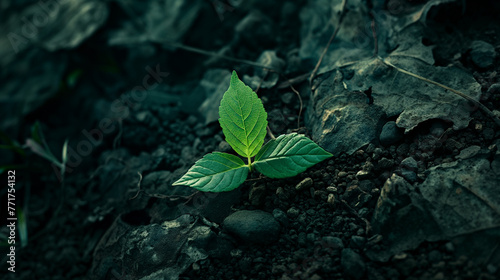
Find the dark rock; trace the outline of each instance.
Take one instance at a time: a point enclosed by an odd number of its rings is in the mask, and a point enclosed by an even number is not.
[[[500,92],[500,83],[497,83],[493,84],[489,87],[487,92],[490,94],[499,94]]]
[[[259,185],[252,187],[252,188],[249,193],[249,200],[251,204],[255,206],[260,205],[264,202],[266,193],[266,187],[263,185]]]
[[[401,163],[401,168],[404,169],[408,170],[415,171],[418,169],[418,164],[416,160],[412,157],[407,157],[409,158],[405,158]]]
[[[300,212],[300,210],[295,207],[292,207],[287,210],[287,215],[291,218],[295,218],[299,216]]]
[[[277,240],[279,236],[280,226],[271,214],[260,210],[248,211],[250,210],[241,210],[232,214],[225,219],[223,223],[224,229],[237,236],[245,242],[252,243],[268,244]]]
[[[341,265],[343,269],[343,272],[345,276],[351,279],[362,279],[365,273],[366,267],[364,262],[361,256],[350,248],[346,248],[342,250],[341,257]]]
[[[282,93],[281,98],[282,102],[286,104],[290,104],[292,100],[295,95],[293,92],[288,92],[283,94]]]
[[[463,149],[457,157],[459,159],[467,159],[472,157],[478,154],[481,148],[482,147],[478,146],[474,145],[475,146],[466,147],[468,148]]]
[[[286,227],[290,224],[289,223],[287,216],[285,212],[278,208],[277,208],[275,209],[274,209],[272,214],[273,216],[282,226]]]
[[[368,144],[376,141],[378,137],[377,133],[382,125],[384,114],[381,108],[377,105],[367,103],[365,94],[361,92],[352,92],[344,88],[342,81],[342,74],[338,72],[327,75],[323,75],[325,79],[321,83],[314,92],[315,98],[311,99],[307,110],[306,119],[306,125],[311,128],[311,133],[313,140],[326,150],[337,156],[343,153],[351,154]],[[329,102],[334,99],[336,102]]]
[[[333,249],[343,249],[344,247],[344,245],[341,239],[337,237],[331,236],[324,236],[322,239],[324,246],[325,247]]]
[[[126,275],[135,275],[140,279],[175,279],[195,262],[205,259],[216,250],[220,244],[218,237],[202,219],[189,215],[183,215],[172,221],[166,221],[161,224],[153,224],[135,227],[126,223],[119,216],[102,238],[94,252],[93,264],[90,273],[91,279],[104,279],[109,270],[115,267],[122,266]],[[176,252],[186,257],[180,258],[171,252]],[[141,260],[141,265],[137,266],[137,259]]]
[[[494,138],[495,134],[495,130],[491,128],[485,128],[482,133],[485,140],[492,140]]]
[[[375,167],[379,170],[390,170],[394,165],[394,160],[383,157],[379,160],[377,166]]]
[[[362,248],[366,241],[366,238],[361,236],[352,236],[351,239],[351,243],[354,248]]]
[[[396,143],[402,139],[403,137],[403,133],[400,128],[396,125],[396,122],[392,121],[388,121],[383,127],[379,137],[380,143],[385,146],[389,146]]]
[[[478,41],[473,41],[471,45],[471,58],[473,63],[480,68],[486,68],[492,65],[494,61],[496,55],[494,46],[488,43],[483,41],[477,40]]]

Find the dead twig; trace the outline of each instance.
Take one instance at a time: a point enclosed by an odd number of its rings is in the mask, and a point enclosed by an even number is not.
[[[129,200],[133,200],[133,199],[137,198],[137,197],[141,191],[141,184],[143,177],[141,173],[139,172],[136,173],[139,175],[139,180],[137,184],[137,188],[138,188],[137,192],[133,197],[129,198]]]
[[[268,124],[266,128],[269,135],[273,140],[276,139],[276,138],[272,132]]]
[[[303,108],[303,102],[300,94],[291,84],[290,86],[291,90],[296,94],[299,99],[300,103],[300,107],[298,116],[297,125],[297,129],[301,128],[300,127],[300,121],[301,115]]]
[[[279,70],[278,69],[274,69],[265,65],[248,60],[231,57],[219,54],[215,52],[208,51],[201,49],[192,47],[177,43],[169,42],[165,43],[172,46],[183,50],[192,52],[208,56],[217,57],[228,60],[253,66],[255,67],[259,67],[265,69],[275,72],[279,72]]]

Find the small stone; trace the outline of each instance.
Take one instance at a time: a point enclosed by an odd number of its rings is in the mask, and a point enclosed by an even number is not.
[[[401,163],[401,166],[402,168],[407,170],[416,171],[418,168],[418,164],[416,160],[412,157],[407,157],[409,158],[405,158]]]
[[[279,199],[284,200],[288,200],[288,196],[285,191],[282,187],[278,187],[276,191],[276,194]]]
[[[382,170],[386,170],[391,169],[394,165],[394,160],[388,159],[384,157],[379,160],[377,165],[377,169]]]
[[[492,140],[494,138],[495,134],[495,130],[491,128],[485,128],[483,131],[483,136],[485,140]]]
[[[480,146],[473,145],[462,150],[458,156],[456,157],[459,159],[467,159],[475,156],[476,155],[477,155],[481,148]]]
[[[300,190],[311,187],[313,184],[313,180],[310,178],[308,177],[304,179],[299,183],[295,186],[295,188],[296,190]]]
[[[351,244],[356,248],[362,248],[362,247],[365,243],[366,242],[366,238],[361,236],[352,236],[351,239]]]
[[[300,213],[299,209],[295,208],[296,207],[292,207],[287,210],[287,215],[292,218],[294,218],[298,217]]]
[[[343,171],[341,171],[338,173],[338,177],[341,178],[346,177],[348,175],[347,172]]]
[[[453,243],[451,242],[449,242],[445,244],[445,249],[449,252],[454,252],[455,249]]]
[[[346,248],[342,250],[341,257],[341,267],[342,265],[344,275],[349,278],[356,279],[362,279],[365,273],[366,267],[360,255],[351,249],[350,248]]]
[[[337,188],[333,186],[330,186],[326,188],[327,192],[333,193],[337,193],[338,191],[338,189]]]
[[[335,195],[332,193],[331,192],[328,196],[327,201],[328,204],[334,205],[335,203]]]
[[[293,96],[294,98],[294,93],[290,92],[288,92],[283,94],[282,93],[281,98],[282,102],[286,104],[290,104],[292,100]]]
[[[257,185],[259,186],[255,186],[250,190],[249,195],[249,200],[252,205],[256,206],[260,205],[264,202],[266,191],[266,190],[265,186],[261,185]]]
[[[435,280],[441,280],[445,279],[445,276],[443,272],[439,272],[432,278]]]
[[[278,208],[277,208],[273,210],[273,216],[282,226],[287,227],[289,224],[289,222],[285,212]]]
[[[241,258],[243,255],[243,251],[239,249],[234,249],[230,251],[230,253],[231,257],[236,258]]]
[[[389,146],[396,143],[402,139],[403,138],[403,134],[401,130],[394,121],[388,121],[383,127],[379,138],[380,142],[383,146]]]
[[[418,181],[418,177],[416,173],[414,171],[406,170],[401,170],[400,175],[409,182],[412,183],[414,183]]]
[[[490,94],[496,94],[500,93],[500,83],[494,83],[496,84],[492,84],[487,91]]]
[[[343,249],[344,247],[344,245],[341,239],[337,237],[331,236],[325,236],[321,238],[324,243],[324,247],[326,248],[337,249]]]
[[[363,180],[367,179],[371,177],[371,173],[369,171],[361,170],[357,172],[355,176],[358,180]]]
[[[486,268],[487,268],[487,271],[491,274],[496,274],[498,270],[498,268],[492,264],[488,264]]]
[[[270,244],[278,239],[280,230],[280,225],[271,214],[260,210],[255,210],[251,211],[247,210],[241,210],[229,215],[223,222],[224,228],[230,233],[235,235],[244,241],[250,243]]]
[[[314,274],[308,279],[313,280],[322,280],[322,277],[317,274]]]
[[[488,43],[483,41],[477,40],[478,41],[473,41],[471,45],[471,53],[470,51],[472,61],[477,67],[481,68],[485,68],[489,67],[494,64],[493,63],[496,55],[494,46]]]
[[[352,185],[348,187],[345,192],[342,196],[343,199],[350,203],[354,203],[358,201],[358,198],[362,191],[359,187],[358,185]]]

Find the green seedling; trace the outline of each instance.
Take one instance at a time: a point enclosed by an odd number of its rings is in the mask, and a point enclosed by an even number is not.
[[[235,71],[233,71],[229,88],[224,94],[219,107],[219,122],[222,128],[225,139],[235,151],[239,155],[245,159],[247,163],[238,156],[226,153],[214,152],[206,155],[192,166],[187,173],[172,184],[189,186],[201,191],[210,192],[221,192],[230,191],[241,185],[246,179],[249,173],[255,169],[264,175],[271,178],[282,178],[295,176],[310,167],[332,156],[333,155],[323,149],[311,140],[303,135],[294,133],[282,135],[263,145],[266,134],[267,120],[267,114],[261,101],[255,93],[239,79]]]

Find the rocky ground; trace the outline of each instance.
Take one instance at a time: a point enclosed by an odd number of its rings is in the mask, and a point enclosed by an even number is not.
[[[8,227],[1,227],[4,279],[443,279],[500,279],[500,131],[498,118],[500,114],[500,24],[497,19],[500,7],[495,1],[345,1],[283,1],[160,0],[140,4],[118,1],[49,2],[49,7],[33,1],[5,1],[0,4],[2,38],[0,63],[1,161],[2,180],[7,181],[7,170],[15,170],[18,226],[15,249],[15,273],[8,272]],[[268,114],[269,128],[275,136],[291,132],[304,133],[335,156],[294,177],[274,180],[253,173],[239,189],[224,193],[202,193],[188,187],[171,185],[197,160],[210,151],[232,152],[218,123],[218,105],[233,69],[258,93]],[[335,30],[339,29],[312,80],[308,80]],[[462,91],[480,104],[468,101],[431,81]],[[8,190],[2,187],[2,201],[8,201]],[[2,209],[3,222],[10,214]]]

